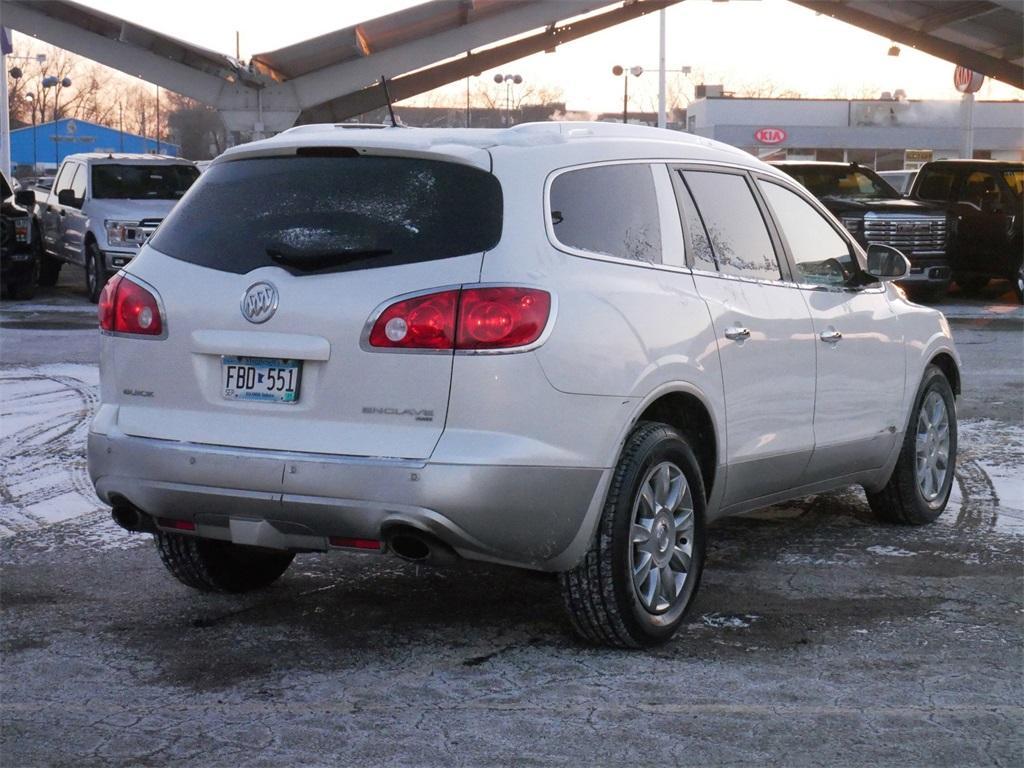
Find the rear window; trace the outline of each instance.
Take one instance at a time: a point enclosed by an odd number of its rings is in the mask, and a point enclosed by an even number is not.
[[[150,242],[154,248],[176,259],[240,275],[264,266],[278,265],[295,274],[343,271],[428,261],[490,250],[501,239],[503,193],[494,175],[462,164],[422,159],[372,156],[293,156],[239,160],[213,165],[163,223]]]
[[[190,165],[169,165],[147,164],[134,165],[118,164],[93,165],[92,173],[93,199],[149,199],[176,200],[182,197],[199,175],[198,169]]]
[[[954,194],[954,186],[957,179],[957,172],[953,169],[941,168],[921,170],[918,177],[916,197],[921,199],[942,202],[952,201]]]

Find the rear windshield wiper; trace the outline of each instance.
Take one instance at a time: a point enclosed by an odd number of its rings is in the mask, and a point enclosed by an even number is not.
[[[266,248],[266,253],[274,262],[303,271],[311,272],[343,266],[351,262],[366,258],[390,255],[393,251],[387,248],[365,249],[347,249],[324,251],[297,250],[279,246]]]

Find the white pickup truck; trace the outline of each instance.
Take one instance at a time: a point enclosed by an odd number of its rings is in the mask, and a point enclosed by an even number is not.
[[[96,302],[108,277],[131,261],[145,241],[200,174],[192,161],[169,156],[132,154],[83,153],[68,156],[62,163],[50,191],[37,205],[36,216],[44,252],[39,281],[41,285],[55,285],[64,262],[82,267],[85,272],[85,284],[90,301]]]

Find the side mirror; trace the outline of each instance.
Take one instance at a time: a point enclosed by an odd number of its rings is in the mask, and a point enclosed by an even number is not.
[[[35,207],[36,199],[34,191],[29,189],[20,189],[15,192],[14,198],[15,204],[31,210]]]
[[[903,253],[894,247],[879,243],[869,243],[867,250],[867,267],[866,272],[880,281],[892,281],[901,279],[908,275],[910,270],[909,261]]]
[[[58,192],[58,203],[63,206],[78,207],[81,205],[75,196],[73,189],[63,189]]]

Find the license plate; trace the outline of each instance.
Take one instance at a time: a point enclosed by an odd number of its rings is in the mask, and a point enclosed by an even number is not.
[[[301,361],[297,360],[245,357],[222,356],[222,391],[224,399],[285,403],[293,403],[298,401],[301,372]]]

